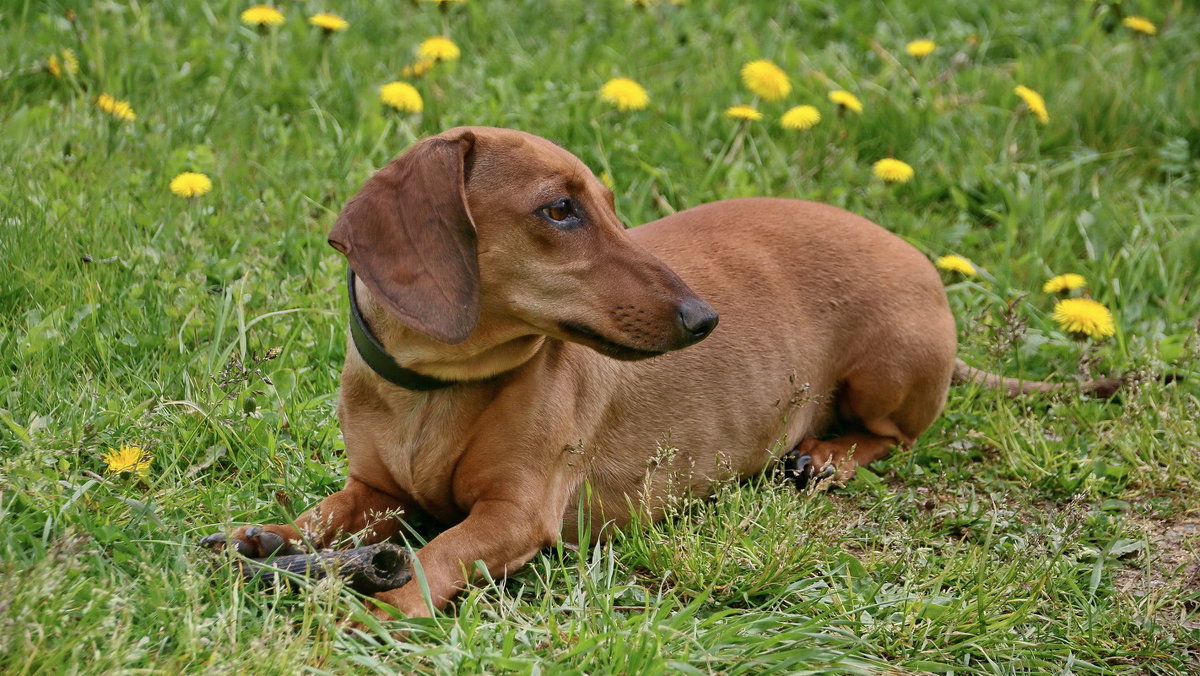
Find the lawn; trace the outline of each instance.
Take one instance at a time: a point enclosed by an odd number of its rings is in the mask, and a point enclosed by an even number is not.
[[[256,29],[239,20],[248,3],[5,1],[0,15],[0,409],[0,673],[879,673],[1194,673],[1200,670],[1200,9],[1185,0],[866,2],[516,2],[280,1],[284,24]],[[557,140],[613,185],[622,219],[633,225],[711,200],[752,195],[797,197],[836,204],[879,222],[930,256],[968,258],[970,271],[942,273],[959,323],[960,354],[974,365],[1008,375],[1069,380],[1082,374],[1128,375],[1128,387],[1111,402],[1073,392],[1014,398],[968,386],[953,388],[944,417],[910,450],[897,451],[837,491],[803,493],[769,476],[682,503],[665,522],[632,526],[601,546],[547,550],[517,575],[472,586],[441,616],[345,630],[343,619],[364,616],[358,597],[333,581],[284,594],[243,585],[197,550],[198,537],[241,523],[288,520],[341,486],[346,468],[334,404],[346,341],[345,260],[325,242],[338,211],[369,175],[418,139],[462,123],[514,127]],[[1086,277],[1082,294],[1112,310],[1114,335],[1080,339],[1059,327],[1045,281],[1064,272]],[[780,66],[791,86],[782,101],[756,97],[741,81],[742,65],[763,58]],[[599,95],[614,77],[631,77],[649,94],[646,107],[622,111]],[[462,54],[405,77],[426,37],[450,37]],[[421,98],[420,114],[384,105],[380,87],[409,81]],[[136,472],[114,472],[103,456],[136,445],[151,459]],[[808,130],[784,129],[779,119],[796,105],[814,105],[822,119]],[[170,191],[180,172],[205,173],[212,190],[188,199]],[[909,182],[884,182],[872,169],[884,157],[902,160],[914,170]],[[307,20],[319,10],[341,15],[349,28],[328,34]],[[1013,90],[1021,84],[1045,98],[1045,123]],[[727,107],[752,104],[762,120],[730,119]],[[911,56],[905,45],[920,38],[937,42],[932,54]],[[861,113],[830,101],[831,90],[853,93]],[[408,538],[415,546],[437,530],[417,523]],[[1125,25],[1134,15],[1154,23],[1154,36]]]

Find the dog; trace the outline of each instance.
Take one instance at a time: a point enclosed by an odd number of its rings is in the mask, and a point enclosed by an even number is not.
[[[895,446],[909,447],[940,415],[953,377],[1022,392],[1058,386],[1005,379],[969,367],[956,359],[956,327],[939,274],[919,251],[877,224],[836,207],[791,199],[747,198],[705,204],[630,230],[616,216],[613,193],[576,157],[551,141],[516,130],[464,126],[421,141],[370,178],[339,216],[328,241],[348,259],[352,324],[337,406],[350,467],[345,486],[290,524],[242,526],[227,540],[252,558],[330,545],[346,534],[361,533],[365,544],[386,540],[401,531],[404,515],[426,513],[449,527],[416,552],[428,594],[414,581],[374,597],[408,616],[427,616],[445,606],[471,579],[480,562],[491,576],[504,576],[556,542],[600,538],[638,513],[657,519],[675,496],[709,494],[719,482],[760,474],[790,451],[803,478],[833,474],[842,481]],[[1091,380],[1082,387],[1099,393],[1115,383]],[[219,534],[206,539],[210,545],[228,542]]]

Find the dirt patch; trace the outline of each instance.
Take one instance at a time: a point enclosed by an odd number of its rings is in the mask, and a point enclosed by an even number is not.
[[[1188,629],[1200,629],[1200,613],[1196,612],[1195,598],[1200,589],[1200,520],[1193,518],[1176,521],[1165,521],[1131,518],[1128,523],[1142,532],[1149,546],[1139,566],[1129,565],[1116,572],[1115,585],[1118,592],[1138,597],[1166,594],[1171,596],[1179,594],[1192,597],[1183,601],[1187,616],[1182,625]]]

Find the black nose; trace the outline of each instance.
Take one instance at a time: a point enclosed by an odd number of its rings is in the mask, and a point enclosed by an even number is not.
[[[698,342],[708,336],[717,325],[720,317],[708,304],[701,300],[694,298],[686,300],[680,304],[677,316],[679,325],[684,338],[689,344]]]

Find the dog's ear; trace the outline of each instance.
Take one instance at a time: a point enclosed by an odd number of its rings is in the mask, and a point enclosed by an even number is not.
[[[479,278],[475,228],[466,202],[464,167],[476,139],[469,131],[456,139],[431,138],[420,142],[374,175],[344,208],[327,240],[347,257],[351,268],[383,306],[406,325],[440,341],[452,344],[463,342],[475,328],[479,313]]]

